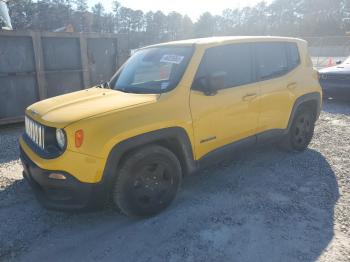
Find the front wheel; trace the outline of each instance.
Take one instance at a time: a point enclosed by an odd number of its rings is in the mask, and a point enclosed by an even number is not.
[[[302,107],[298,109],[292,123],[291,127],[283,144],[284,148],[290,151],[304,151],[308,146],[312,139],[314,133],[315,121],[315,117],[313,112],[307,107]]]
[[[129,216],[145,217],[154,215],[160,212],[170,205],[174,199],[180,186],[182,178],[181,167],[178,159],[171,151],[161,146],[155,145],[151,145],[140,149],[130,154],[123,163],[117,175],[112,194],[113,202],[121,212]]]

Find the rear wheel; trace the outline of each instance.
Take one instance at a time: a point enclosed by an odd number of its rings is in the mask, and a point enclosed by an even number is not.
[[[160,212],[170,205],[174,199],[180,186],[182,177],[180,164],[177,158],[172,152],[165,148],[157,145],[151,145],[137,150],[127,157],[118,173],[114,186],[112,194],[113,202],[121,212],[129,216],[151,216]]]
[[[286,139],[283,144],[284,148],[290,151],[304,151],[308,146],[312,139],[314,131],[315,123],[315,117],[313,112],[307,107],[301,107],[296,113]]]

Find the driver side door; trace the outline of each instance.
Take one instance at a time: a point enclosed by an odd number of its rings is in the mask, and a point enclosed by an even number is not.
[[[196,74],[192,88],[190,98],[190,105],[192,114],[195,143],[196,159],[200,159],[211,151],[246,138],[247,143],[255,143],[255,135],[258,127],[259,107],[259,86],[255,81],[254,59],[253,54],[252,44],[248,43],[241,44],[232,44],[223,46],[208,48],[203,56],[202,60]],[[217,89],[213,92],[203,92],[203,88],[202,84],[197,86],[200,80],[208,82],[208,78],[217,75],[223,76],[222,81],[209,81],[210,82],[221,86],[211,86],[211,88]]]

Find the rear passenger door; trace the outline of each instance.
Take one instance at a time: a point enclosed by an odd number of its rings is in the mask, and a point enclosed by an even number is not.
[[[210,48],[206,50],[196,74],[192,88],[190,99],[190,104],[193,122],[195,142],[196,154],[197,159],[213,150],[233,142],[255,135],[258,123],[259,109],[259,86],[255,81],[255,74],[253,68],[252,44],[247,43],[245,44],[233,44]],[[207,78],[210,74],[219,76],[217,93],[212,95],[205,95],[198,84],[199,81]],[[251,139],[255,142],[254,138]]]
[[[255,53],[256,59],[257,75],[260,85],[261,94],[260,95],[260,104],[261,102],[259,121],[258,133],[272,130],[278,132],[280,132],[287,127],[290,113],[292,109],[295,98],[294,91],[298,85],[298,81],[296,73],[296,69],[300,63],[300,59],[297,44],[290,42],[264,42],[255,44]]]

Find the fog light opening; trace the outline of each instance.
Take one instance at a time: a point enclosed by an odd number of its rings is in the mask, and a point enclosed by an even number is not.
[[[58,173],[51,173],[50,175],[49,173],[49,178],[52,179],[61,180],[65,180],[67,179],[65,175]]]

